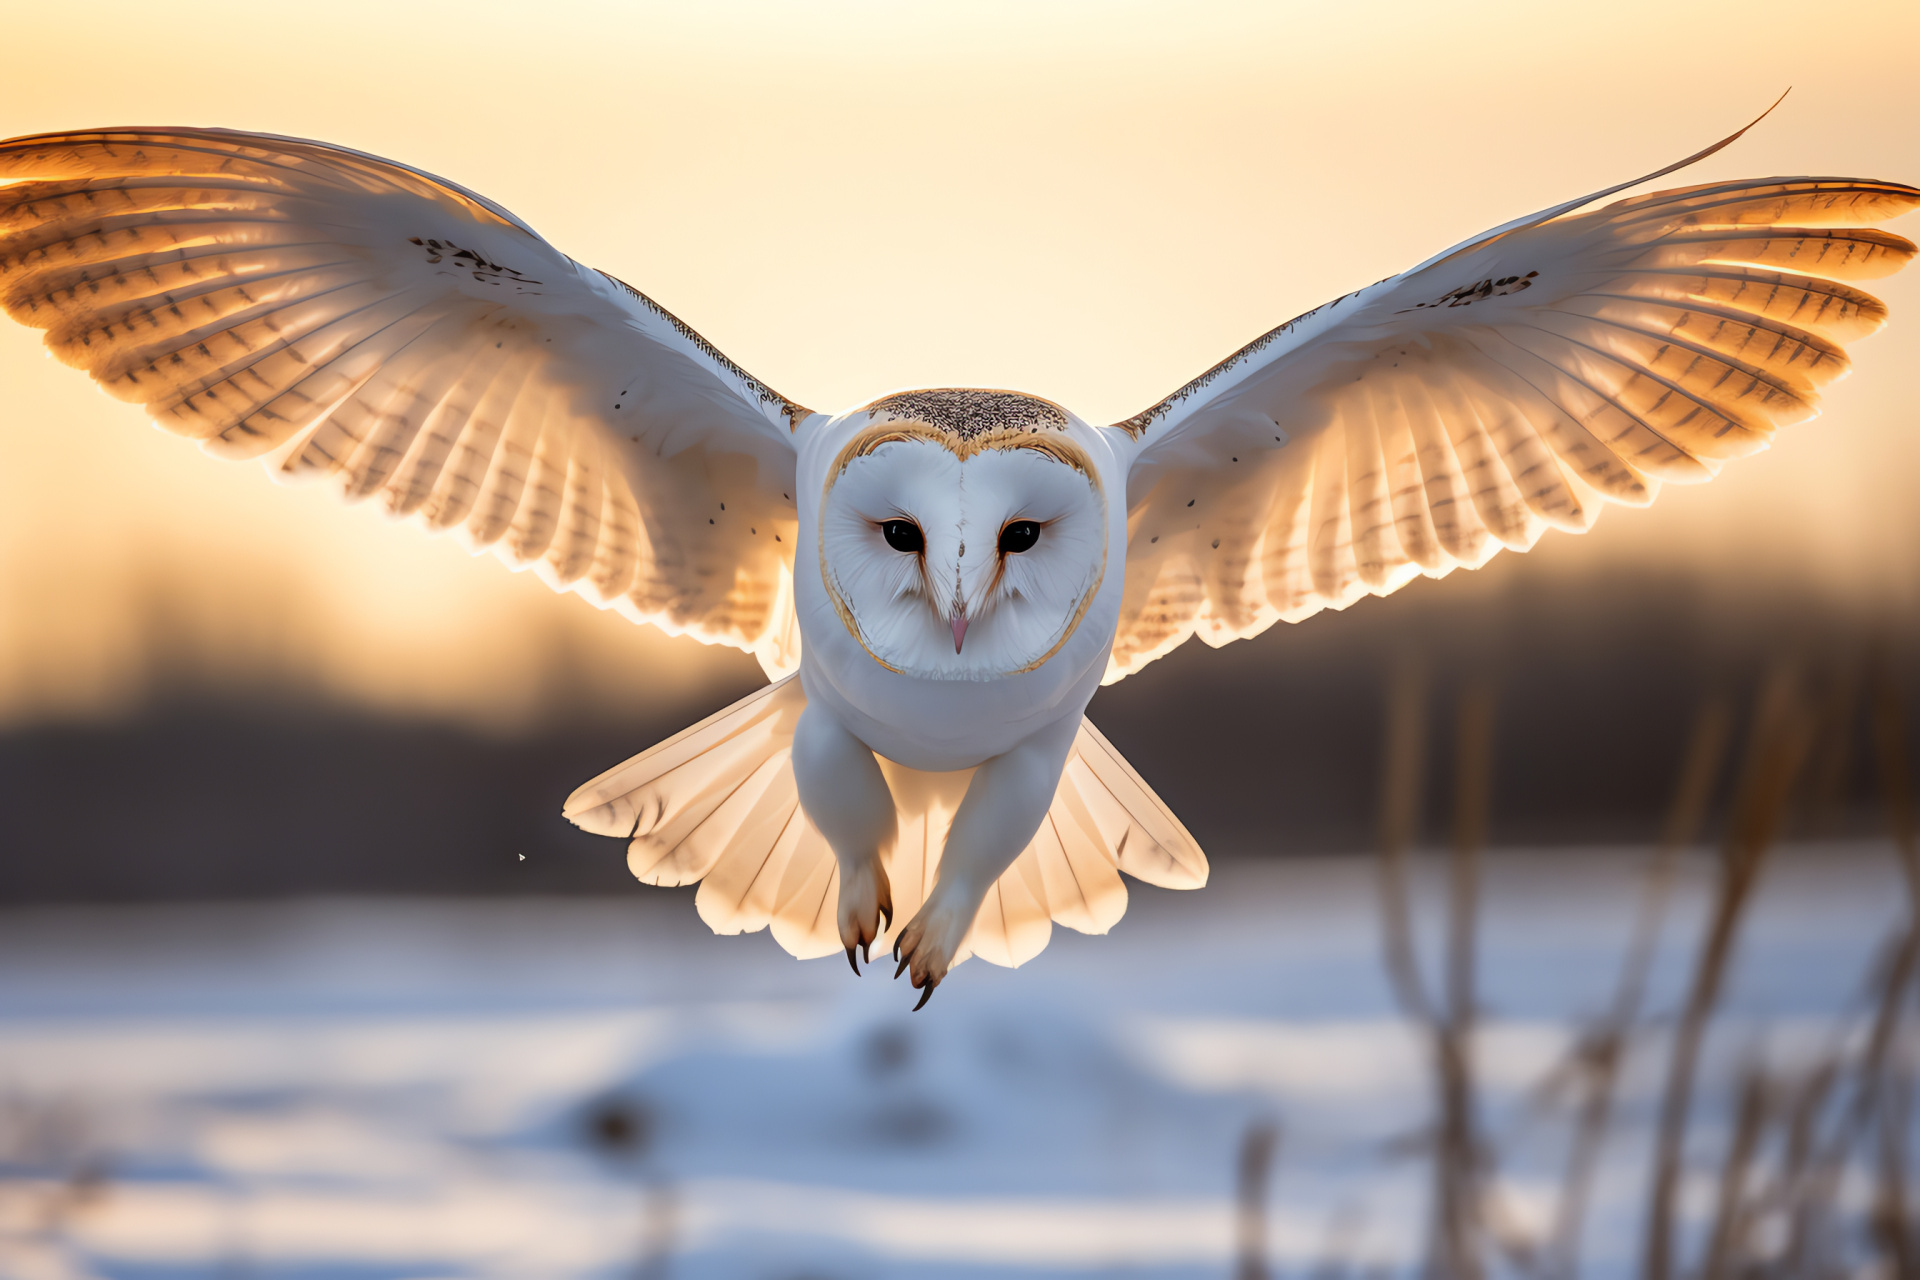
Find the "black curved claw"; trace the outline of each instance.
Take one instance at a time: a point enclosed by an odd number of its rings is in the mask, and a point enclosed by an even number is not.
[[[901,954],[902,938],[897,936],[892,948],[892,955],[896,960],[900,959]]]
[[[917,1012],[926,1005],[938,984],[937,982],[929,981],[925,988],[919,1000],[913,1008],[912,1012]]]
[[[860,971],[855,954],[855,944],[849,944],[846,948],[846,955],[855,977],[860,975]]]
[[[871,957],[870,952],[871,938],[862,942],[861,946],[862,954],[862,958],[865,963],[871,964]]]
[[[891,929],[893,924],[893,913],[890,904],[879,907],[884,920],[880,933],[883,934]]]
[[[900,958],[894,977],[895,981],[907,969],[910,963],[910,958]],[[896,956],[899,954],[896,948]]]

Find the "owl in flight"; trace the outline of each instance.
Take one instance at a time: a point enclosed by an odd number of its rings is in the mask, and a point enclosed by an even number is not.
[[[1214,646],[1532,545],[1547,528],[1583,531],[1608,502],[1645,506],[1664,482],[1699,483],[1815,412],[1819,390],[1849,367],[1840,344],[1878,330],[1887,311],[1855,283],[1898,270],[1916,246],[1871,226],[1920,205],[1920,189],[1868,179],[1794,177],[1707,184],[1588,206],[1717,151],[1511,222],[1276,327],[1135,417],[1099,427],[1036,395],[980,389],[911,389],[832,415],[778,395],[637,289],[565,256],[493,201],[417,169],[314,141],[209,129],[139,128],[36,136],[0,143],[0,302],[63,359],[218,458],[259,458],[279,480],[321,479],[643,623],[756,654],[770,685],[579,788],[564,814],[585,829],[627,840],[632,873],[657,886],[700,882],[696,909],[717,933],[764,929],[798,957],[892,947],[922,999],[968,954],[1017,965],[1046,946],[1052,922],[1103,933],[1125,912],[1122,871],[1157,886],[1199,887],[1208,865],[1189,833],[1082,714],[1093,694],[1196,636]]]

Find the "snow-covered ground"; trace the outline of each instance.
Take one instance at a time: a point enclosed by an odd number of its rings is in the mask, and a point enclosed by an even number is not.
[[[1226,1276],[1233,1264],[1235,1161],[1248,1126],[1270,1121],[1281,1134],[1268,1197],[1270,1256],[1292,1270],[1334,1253],[1360,1264],[1406,1262],[1423,1249],[1431,1087],[1422,1043],[1397,1013],[1381,967],[1370,860],[1225,864],[1196,895],[1135,888],[1130,914],[1104,939],[1056,931],[1050,949],[1018,973],[966,963],[919,1014],[888,964],[856,980],[841,960],[792,962],[767,937],[713,938],[697,923],[688,894],[644,889],[620,900],[331,900],[281,904],[41,910],[0,913],[0,1275],[27,1277],[693,1277]],[[1484,1028],[1475,1045],[1485,1127],[1505,1152],[1508,1209],[1522,1221],[1549,1211],[1562,1122],[1528,1117],[1530,1093],[1611,995],[1637,891],[1638,853],[1514,853],[1489,859],[1479,949]],[[1710,1180],[1736,1066],[1808,1058],[1854,1025],[1874,951],[1902,917],[1905,888],[1884,849],[1803,847],[1775,860],[1747,930],[1706,1065],[1694,1163]],[[1644,1134],[1663,1046],[1649,1036],[1629,1070],[1621,1136],[1606,1148],[1586,1275],[1626,1272],[1646,1178]],[[1654,1010],[1669,1010],[1696,948],[1710,862],[1689,863],[1655,976]],[[1420,899],[1430,960],[1440,893]]]

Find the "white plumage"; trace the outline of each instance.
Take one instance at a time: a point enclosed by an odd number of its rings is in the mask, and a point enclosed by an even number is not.
[[[714,932],[729,934],[767,929],[795,956],[827,955],[843,947],[836,924],[839,871],[831,849],[801,811],[789,761],[794,730],[807,701],[796,676],[782,679],[582,786],[567,802],[566,816],[588,831],[630,839],[629,867],[642,882],[665,886],[700,883],[695,907]],[[965,946],[1001,964],[1020,964],[1046,946],[1052,920],[1084,932],[1103,933],[1125,912],[1127,897],[1120,871],[1162,888],[1197,888],[1206,882],[1206,863],[1180,825],[1092,725],[1083,721],[1046,818],[997,889]],[[944,831],[967,788],[970,773],[918,773],[882,759],[900,827],[886,866],[895,908],[903,919],[918,909],[937,870]]]
[[[1206,860],[1182,826],[1083,716],[1090,695],[1196,635],[1215,645],[1532,544],[1546,528],[1587,529],[1605,503],[1646,504],[1664,482],[1697,483],[1817,411],[1818,390],[1847,369],[1841,344],[1880,328],[1886,309],[1855,284],[1899,269],[1915,245],[1871,226],[1920,205],[1914,187],[1845,178],[1778,178],[1662,191],[1579,212],[1630,183],[1516,221],[1272,330],[1149,410],[1104,428],[1021,393],[949,389],[897,393],[838,416],[809,411],[757,381],[637,290],[567,258],[497,204],[421,171],[321,143],[218,130],[126,128],[0,142],[0,302],[65,360],[221,458],[259,457],[283,480],[323,478],[633,619],[755,653],[774,684],[580,788],[565,814],[586,829],[627,839],[633,873],[648,884],[699,884],[698,912],[718,932],[771,931],[796,956],[894,944],[924,997],[967,954],[1017,965],[1044,948],[1053,922],[1102,933],[1125,912],[1123,873],[1173,888],[1204,884]]]

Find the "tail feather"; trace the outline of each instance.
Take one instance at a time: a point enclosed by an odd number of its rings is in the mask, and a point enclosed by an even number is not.
[[[988,892],[968,934],[955,958],[955,964],[974,954],[1001,967],[1018,967],[1044,950],[1051,937],[1052,917],[1032,845],[1028,846]]]
[[[575,824],[597,834],[635,838],[654,831],[680,813],[696,794],[726,783],[741,760],[750,758],[749,771],[765,757],[751,741],[734,746],[736,740],[758,728],[771,728],[774,740],[788,744],[806,699],[797,681],[790,678],[771,684],[583,784],[566,801],[562,814]]]
[[[825,849],[825,843],[800,811],[796,797],[781,811],[779,827],[765,843],[743,838],[728,854],[721,857],[702,881],[694,903],[702,920],[717,934],[752,933],[769,927],[779,906],[779,890],[784,874],[806,844],[803,861]]]
[[[1171,889],[1196,889],[1204,886],[1208,877],[1208,860],[1187,829],[1105,737],[1090,722],[1084,719],[1066,770],[1081,798],[1085,800],[1120,870],[1148,884]]]
[[[567,802],[564,815],[587,830],[629,839],[629,866],[641,881],[661,886],[701,882],[695,908],[717,934],[769,929],[782,947],[802,959],[840,951],[836,920],[839,872],[830,848],[800,807],[791,769],[791,742],[806,697],[798,681],[788,676],[581,786]],[[1084,933],[1105,933],[1125,914],[1128,895],[1121,873],[1167,888],[1198,888],[1207,880],[1206,858],[1185,828],[1091,723],[1083,721],[1051,808],[1031,842],[990,891],[956,959],[974,955],[1003,966],[1018,966],[1045,949],[1055,922]],[[973,772],[926,773],[879,760],[898,807],[900,829],[887,866],[895,911],[892,931],[879,941],[882,949],[919,908],[937,877],[941,847]]]
[[[825,840],[816,833],[788,861],[781,878],[770,928],[777,943],[797,958],[806,959],[833,954],[841,950],[836,921],[839,880],[838,864]]]
[[[1118,867],[1079,788],[1076,778],[1064,777],[1053,806],[1034,839],[1032,849],[1054,921],[1085,934],[1104,934],[1125,914],[1129,896]]]
[[[629,839],[628,866],[641,882],[666,887],[701,882],[695,909],[716,934],[753,932],[773,926],[776,939],[793,954],[809,957],[839,950],[831,906],[838,879],[830,848],[801,811],[790,765],[791,740],[806,699],[798,681],[789,675],[581,786],[567,801],[563,814],[585,830]],[[819,904],[824,893],[828,904],[823,933]]]

